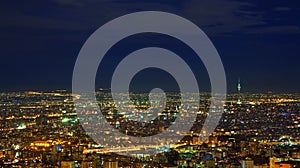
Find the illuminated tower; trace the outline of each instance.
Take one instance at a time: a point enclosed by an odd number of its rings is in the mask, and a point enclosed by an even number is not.
[[[238,99],[237,104],[242,104],[241,99],[241,85],[240,80],[239,78],[237,86],[238,94]]]

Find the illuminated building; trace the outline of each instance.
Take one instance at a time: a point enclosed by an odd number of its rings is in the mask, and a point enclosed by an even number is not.
[[[242,160],[242,168],[254,168],[254,161],[250,159],[245,159],[247,160]]]
[[[75,162],[73,161],[61,161],[61,168],[74,168],[75,166]]]
[[[238,94],[238,99],[237,104],[242,104],[241,99],[241,85],[240,80],[239,78],[237,86]]]
[[[104,168],[118,168],[118,161],[105,161],[104,164]]]

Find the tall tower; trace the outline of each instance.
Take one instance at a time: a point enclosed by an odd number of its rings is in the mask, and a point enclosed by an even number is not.
[[[238,99],[237,104],[242,104],[241,99],[241,86],[240,79],[238,79],[237,87],[238,93]]]

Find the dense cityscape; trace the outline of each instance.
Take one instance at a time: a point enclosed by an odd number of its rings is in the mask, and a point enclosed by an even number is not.
[[[300,168],[300,55],[300,21],[300,1],[228,0],[213,1],[209,0],[28,0],[22,1],[2,0],[0,7],[1,80],[0,85],[0,168]]]
[[[165,146],[136,146],[128,147],[124,150],[120,147],[108,148],[103,144],[98,144],[90,138],[82,127],[73,104],[73,94],[63,90],[48,92],[29,91],[25,92],[9,92],[0,94],[0,128],[1,132],[0,147],[0,167],[80,167],[84,168],[91,167],[118,168],[133,167],[139,168],[146,167],[180,167],[184,168],[193,167],[236,167],[255,168],[300,167],[300,94],[283,94],[267,93],[261,94],[243,93],[229,94],[224,105],[224,112],[218,126],[212,134],[203,143],[199,139],[199,134],[208,111],[210,103],[210,93],[200,93],[200,107],[197,113],[197,119],[187,135],[181,140],[176,143]],[[167,108],[148,124],[141,122],[134,122],[120,111],[116,110],[109,90],[101,89],[96,94],[103,115],[112,127],[127,135],[134,136],[153,135],[162,132],[176,121],[179,107],[178,103],[179,93],[167,93]],[[148,93],[136,93],[131,95],[136,109],[144,109],[149,107]],[[158,151],[157,155],[138,154],[141,148]],[[115,153],[121,151],[135,150],[135,155],[131,157]],[[129,141],[123,137],[114,137],[120,141]],[[104,131],[103,135],[109,135],[110,131]],[[87,113],[97,116],[92,110]]]

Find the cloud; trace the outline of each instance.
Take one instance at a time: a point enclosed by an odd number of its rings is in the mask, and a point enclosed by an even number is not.
[[[84,1],[82,0],[54,0],[52,1],[60,5],[65,6],[70,6],[68,5],[73,6],[81,6],[82,5]]]
[[[37,16],[36,15],[24,14],[20,12],[14,12],[13,14],[9,13],[2,13],[0,16],[1,21],[5,24],[0,26],[3,26],[1,27],[20,28],[25,28],[44,29],[60,29],[65,28],[63,29],[77,30],[81,30],[85,28],[85,27],[80,24],[64,20],[47,17]]]
[[[237,32],[241,32],[244,27],[256,25],[261,25],[265,24],[262,18],[262,14],[260,11],[256,11],[246,10],[255,5],[243,2],[227,0],[225,1],[215,1],[213,2],[209,0],[205,0],[199,1],[194,0],[186,4],[183,10],[184,15],[190,16],[198,25],[203,27],[207,31],[212,34],[225,34]]]
[[[279,34],[277,33],[292,34],[299,34],[300,32],[300,28],[299,26],[289,25],[283,25],[281,26],[272,26],[264,27],[253,29],[248,29],[247,32],[252,34],[269,33],[275,33]]]
[[[276,33],[281,32],[298,33],[297,27],[292,24],[276,26],[272,24],[272,13],[266,9],[258,8],[256,4],[232,0],[217,0],[213,1],[209,0],[185,0],[187,1],[176,0],[171,2],[166,0],[151,0],[90,0],[52,0],[52,2],[59,5],[46,12],[52,13],[56,13],[51,16],[29,13],[17,11],[8,11],[1,13],[0,18],[4,27],[35,28],[73,30],[79,30],[83,31],[87,30],[96,29],[108,21],[117,17],[133,12],[149,10],[153,10],[169,12],[177,14],[190,20],[199,26],[207,33],[210,35],[226,35],[234,33],[254,33],[271,32]],[[274,11],[286,11],[287,14],[290,8],[286,7],[277,7],[270,10]]]
[[[291,9],[292,8],[284,7],[276,7],[272,10],[277,11],[290,11]]]

